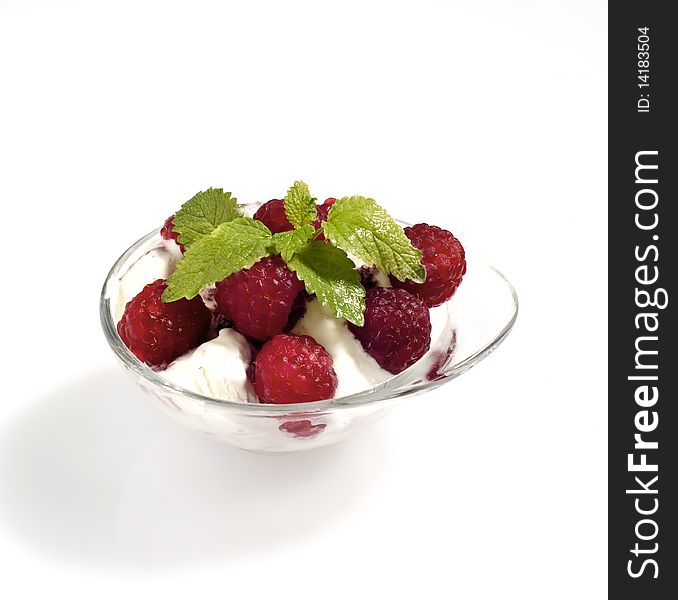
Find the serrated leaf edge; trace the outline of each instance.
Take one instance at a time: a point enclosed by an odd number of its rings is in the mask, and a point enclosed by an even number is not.
[[[190,212],[188,206],[201,194],[207,194],[210,192],[216,192],[221,196],[225,203],[231,201],[236,213],[235,219],[242,215],[242,211],[237,204],[237,198],[232,195],[232,192],[224,192],[223,188],[213,188],[211,187],[206,190],[202,190],[193,195],[190,199],[183,203],[180,208],[176,213],[174,219],[174,230],[179,234],[177,241],[188,247],[203,237],[210,234],[197,231],[190,226],[176,223],[177,217],[182,218],[182,212],[195,218],[202,218],[209,223],[213,223],[218,220],[218,207],[215,207],[214,215],[206,215],[204,211],[196,212]],[[196,233],[197,238],[191,237],[187,237],[189,232]],[[223,210],[229,207],[224,206]]]
[[[209,236],[205,236],[199,240],[188,249],[180,261],[176,264],[176,270],[168,277],[167,281],[168,287],[163,291],[162,300],[165,302],[171,302],[179,300],[183,298],[191,299],[198,295],[203,288],[211,285],[236,272],[247,269],[263,258],[271,254],[271,242],[273,235],[265,224],[257,220],[243,216],[221,223]],[[253,246],[244,253],[248,258],[244,262],[244,266],[227,274],[222,277],[216,278],[209,277],[203,280],[204,282],[195,292],[191,291],[183,293],[172,292],[172,279],[181,271],[183,263],[184,268],[187,263],[184,262],[187,257],[190,258],[200,247],[199,245],[196,249],[196,244],[201,244],[211,236],[219,235],[216,232],[221,228],[233,227],[235,221],[240,221],[268,235],[259,241],[263,246],[262,251],[248,256],[254,249],[255,240],[252,241]],[[211,262],[210,265],[215,265],[217,254]],[[211,268],[207,267],[202,271],[209,272]]]
[[[353,282],[347,282],[357,284],[363,292],[359,295],[360,303],[359,307],[360,317],[357,321],[352,319],[350,314],[339,311],[331,304],[322,302],[318,294],[324,295],[322,291],[310,282],[304,279],[295,265],[294,258],[301,262],[301,259],[296,252],[295,254],[287,264],[290,269],[295,272],[298,278],[303,281],[307,292],[316,295],[323,306],[328,306],[337,318],[343,318],[360,327],[364,326],[364,313],[366,309],[365,300],[365,290],[360,281],[359,274],[353,268],[351,272],[355,273],[355,278]],[[352,262],[344,250],[337,248],[349,262]],[[320,244],[325,242],[316,242]]]
[[[310,193],[308,185],[304,182],[300,180],[294,182],[294,184],[289,188],[284,200],[284,206],[286,217],[296,230],[304,226],[311,223],[315,219],[316,213],[316,205]],[[305,194],[308,198],[308,210],[306,214],[300,215],[300,219],[297,219],[297,215],[292,211],[292,206],[287,202],[293,194]],[[305,188],[301,193],[298,188],[302,186]]]

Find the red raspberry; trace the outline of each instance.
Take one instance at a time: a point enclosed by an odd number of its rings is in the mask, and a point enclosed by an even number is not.
[[[280,257],[277,256],[263,259],[248,269],[233,274],[217,284],[215,298],[219,312],[235,323],[239,331],[256,340],[265,341],[282,332],[288,323],[292,309],[295,305],[295,299],[304,289],[304,285],[293,272],[289,270]]]
[[[322,205],[317,205],[316,210],[316,218],[312,224],[316,230],[320,229],[322,222],[327,220],[328,214],[331,207],[336,202],[336,198],[327,198]],[[323,233],[320,233],[316,239],[323,241],[326,239]]]
[[[382,368],[394,374],[400,373],[421,358],[430,347],[431,335],[431,326],[428,309],[423,302],[403,289],[374,287],[367,290],[366,299],[365,324],[360,328],[349,322],[348,327],[361,343],[366,352],[376,360]]]
[[[391,276],[392,286],[404,289],[415,295],[425,302],[428,307],[434,307],[440,305],[452,296],[461,282],[466,270],[465,252],[463,246],[450,232],[435,226],[422,223],[404,229],[405,233],[415,247],[421,250],[423,254],[422,261],[426,269],[427,276],[425,282],[420,284],[409,280],[402,282]]]
[[[326,221],[328,216],[329,211],[336,201],[336,198],[327,198],[323,204],[317,205],[316,210],[316,220],[312,223],[317,230],[321,225],[322,221]]]
[[[206,337],[211,321],[211,314],[199,296],[190,300],[182,299],[167,303],[161,301],[162,294],[167,286],[165,280],[159,279],[149,284],[126,305],[122,318],[116,327],[122,341],[139,360],[153,367],[162,368],[183,354],[199,345]]]
[[[182,253],[184,253],[185,249],[184,245],[178,242],[179,233],[174,230],[174,224],[173,219],[176,218],[174,214],[167,218],[160,232],[162,238],[166,240],[174,240],[179,246]]]
[[[336,390],[337,380],[332,358],[323,346],[307,335],[282,334],[276,336],[266,343],[258,353],[255,363],[255,390],[262,403],[283,404],[321,400],[332,398]]]
[[[271,232],[276,233],[293,230],[294,228],[287,218],[284,207],[284,200],[278,199],[273,199],[261,205],[254,215],[254,219],[259,220],[267,226]]]

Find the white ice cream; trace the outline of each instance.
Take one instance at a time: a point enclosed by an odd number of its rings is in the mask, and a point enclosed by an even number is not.
[[[368,389],[394,376],[380,367],[376,360],[367,354],[360,343],[349,330],[344,319],[338,319],[332,316],[328,309],[322,306],[318,300],[314,299],[307,304],[307,311],[292,330],[293,333],[311,336],[326,349],[332,357],[338,382],[335,398],[359,392]]]
[[[234,401],[251,402],[258,402],[251,383],[245,373],[251,359],[251,348],[245,337],[232,329],[222,329],[217,338],[204,343],[195,349],[175,360],[161,374],[170,381],[184,388],[206,396]]]
[[[117,287],[117,292],[111,295],[111,302],[113,306],[113,316],[117,324],[124,312],[126,304],[132,299],[148,284],[158,279],[166,279],[175,269],[176,263],[180,260],[182,255],[178,245],[172,240],[168,241],[160,240],[148,249],[146,253],[142,256],[132,265],[121,279]]]

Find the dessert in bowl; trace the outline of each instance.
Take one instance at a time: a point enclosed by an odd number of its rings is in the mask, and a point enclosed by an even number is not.
[[[423,223],[404,229],[371,199],[354,196],[316,204],[304,183],[296,182],[283,200],[239,206],[219,189],[198,193],[160,228],[136,242],[116,261],[104,284],[100,306],[102,325],[108,342],[124,366],[157,405],[182,424],[243,449],[271,453],[301,450],[330,444],[381,419],[399,398],[422,393],[453,379],[487,356],[508,335],[518,312],[514,289],[498,271],[466,252],[450,232]]]

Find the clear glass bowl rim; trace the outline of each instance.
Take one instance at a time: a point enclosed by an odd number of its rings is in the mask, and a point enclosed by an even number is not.
[[[117,276],[121,267],[139,247],[158,235],[161,228],[157,228],[135,242],[117,259],[107,275],[101,292],[99,306],[101,324],[107,341],[114,352],[127,368],[150,383],[173,393],[177,393],[200,402],[217,405],[223,409],[246,410],[261,414],[280,415],[292,412],[313,412],[335,410],[380,402],[434,389],[460,375],[486,357],[504,340],[511,330],[517,318],[519,305],[516,292],[512,285],[499,270],[486,263],[483,264],[496,274],[507,287],[513,299],[513,312],[509,320],[491,341],[471,355],[457,363],[445,368],[434,381],[405,382],[402,386],[392,386],[393,378],[375,387],[350,395],[326,400],[302,403],[284,404],[268,404],[246,403],[209,397],[191,391],[174,384],[164,378],[137,359],[122,342],[118,334],[113,318],[107,291],[110,281]],[[404,372],[394,377],[399,378],[408,372]],[[398,221],[403,227],[409,224]]]

